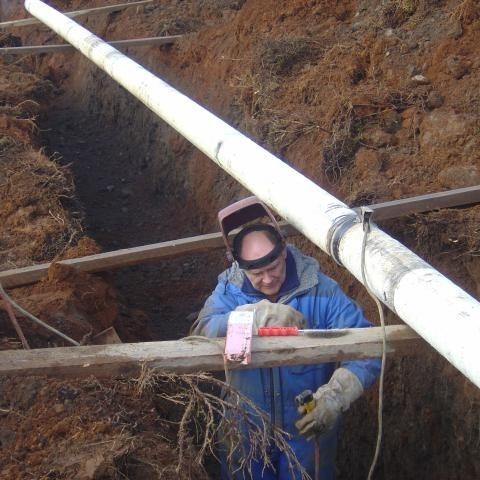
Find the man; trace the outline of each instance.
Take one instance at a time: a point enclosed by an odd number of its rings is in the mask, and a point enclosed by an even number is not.
[[[370,326],[358,306],[343,293],[335,282],[320,272],[318,264],[313,258],[306,256],[293,246],[286,244],[276,224],[252,224],[245,227],[236,235],[231,250],[221,220],[221,224],[227,246],[235,260],[231,267],[219,276],[217,286],[199,314],[193,334],[211,337],[225,337],[229,313],[235,310],[255,310],[254,329],[264,326],[294,326],[311,329],[360,328]],[[338,369],[333,363],[325,364],[231,371],[231,384],[271,416],[271,421],[292,436],[288,441],[299,461],[313,479],[314,475],[315,441],[308,441],[319,434],[320,479],[325,480],[333,478],[338,427],[340,416],[375,380],[379,372],[380,364],[378,360],[343,361]],[[276,471],[257,461],[252,464],[252,479],[291,479],[286,456],[273,447],[269,455]],[[298,414],[294,398],[306,389],[315,391],[316,408],[302,417]],[[222,474],[224,478],[249,478],[245,471],[231,475],[224,461]],[[262,203],[265,213],[274,218]]]

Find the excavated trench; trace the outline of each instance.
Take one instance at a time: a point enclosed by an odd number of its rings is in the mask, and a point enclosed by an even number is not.
[[[61,154],[60,164],[70,165],[75,177],[76,193],[84,215],[84,233],[98,243],[104,252],[199,235],[199,215],[207,206],[189,207],[188,196],[175,172],[177,168],[181,171],[181,164],[170,157],[165,161],[164,154],[154,143],[163,141],[160,133],[157,141],[150,133],[158,129],[159,120],[148,112],[141,112],[147,117],[144,128],[131,128],[124,124],[136,99],[120,90],[117,99],[118,119],[113,118],[92,100],[92,111],[50,108],[42,126],[45,130],[44,138],[51,154]],[[138,314],[135,321],[139,322],[136,337],[129,340],[136,341],[177,339],[187,335],[193,315],[201,307],[210,286],[223,265],[221,253],[208,253],[128,267],[109,272],[108,276],[118,292],[122,303]],[[107,89],[118,90],[106,77]],[[63,100],[68,103],[69,92]],[[167,164],[166,170],[159,172]]]
[[[471,55],[475,28],[465,24],[465,40],[460,54],[471,60],[470,84],[458,82],[450,88],[442,68],[432,65],[429,74],[443,86],[448,108],[426,106],[431,92],[417,87],[387,84],[402,75],[405,60],[394,61],[400,48],[419,56],[409,60],[416,72],[428,58],[440,59],[440,53],[427,50],[438,41],[441,53],[454,51],[452,36],[440,37],[448,8],[430,6],[438,24],[429,23],[429,17],[393,10],[381,17],[371,2],[339,2],[329,15],[325,5],[312,5],[313,13],[300,2],[281,2],[274,8],[260,9],[255,2],[223,2],[219,7],[209,2],[172,2],[168,23],[158,10],[145,11],[141,21],[121,15],[88,19],[88,28],[112,39],[122,37],[127,24],[132,36],[200,30],[178,47],[131,49],[127,54],[285,157],[319,183],[354,203],[369,199],[391,199],[440,189],[437,173],[450,168],[451,156],[459,158],[469,142],[460,135],[478,131],[470,117],[480,118],[480,101],[469,92],[478,90],[478,61]],[[69,165],[74,176],[77,202],[70,208],[82,211],[84,234],[96,241],[104,252],[216,231],[215,218],[218,209],[247,194],[244,189],[204,158],[141,104],[79,54],[41,57],[30,65],[55,85],[55,94],[39,120],[42,141],[62,165]],[[479,477],[480,419],[478,390],[427,346],[414,357],[390,359],[388,368],[384,416],[384,439],[377,478],[473,479]],[[192,320],[215,283],[216,276],[226,264],[222,251],[118,269],[101,275],[118,291],[120,336],[126,341],[177,339],[187,334]],[[479,258],[469,254],[479,248],[470,231],[477,209],[468,209],[459,216],[456,211],[393,221],[385,225],[388,231],[413,248],[474,295],[480,293]],[[374,448],[377,396],[373,390],[355,404],[346,416],[339,452],[338,478],[365,478]],[[376,315],[362,287],[320,254],[322,265],[365,309],[373,320]],[[297,38],[292,66],[283,57],[274,64],[272,51],[280,47],[253,42],[254,34],[268,38],[274,24],[278,38]],[[350,52],[338,43],[339,36],[345,44],[369,22],[399,31],[394,35],[380,32],[374,42],[367,31],[361,40],[371,48],[369,56],[355,43]],[[320,60],[311,59],[312,51],[297,47],[305,28],[311,36],[324,35],[326,46],[340,45],[332,57],[323,52]],[[345,139],[356,142],[347,153],[321,130],[311,128],[328,118],[332,130],[349,120],[349,130],[336,130],[345,145]],[[319,100],[324,85],[330,82],[341,84],[359,110],[349,109],[345,99],[330,95]],[[410,14],[418,27],[417,47],[399,30]],[[336,156],[335,182],[318,167],[322,157]],[[22,36],[26,44],[53,40],[43,32],[35,31]],[[451,133],[440,132],[440,125],[448,121],[455,126],[458,135],[448,144]],[[258,67],[277,69],[273,80],[263,78]],[[372,90],[356,91],[363,80],[373,82]],[[86,2],[53,2],[75,9]],[[309,244],[301,242],[308,253],[319,255]],[[473,112],[461,110],[466,103]],[[399,322],[391,315],[388,322]]]
[[[75,177],[76,195],[83,210],[85,234],[93,239],[106,251],[175,239],[215,231],[215,218],[218,207],[227,204],[230,197],[244,193],[240,186],[219,196],[217,205],[195,201],[195,183],[189,183],[184,173],[191,158],[192,147],[187,147],[180,138],[129,94],[121,89],[108,77],[83,60],[83,80],[64,92],[50,107],[41,124],[49,153],[60,155],[59,160],[63,165],[70,165]],[[442,437],[450,427],[450,421],[437,423],[442,411],[450,410],[455,394],[452,390],[451,379],[459,376],[429,349],[425,349],[411,364],[411,359],[391,360],[387,377],[389,392],[384,411],[386,428],[382,453],[380,478],[416,478],[417,469],[422,471],[422,478],[426,478],[432,451],[445,451],[452,440]],[[216,275],[227,265],[222,251],[124,268],[109,272],[107,277],[119,293],[120,303],[128,308],[122,318],[123,324],[134,321],[135,329],[125,328],[126,341],[160,340],[177,339],[187,335],[192,321],[215,283]],[[339,478],[363,478],[368,468],[375,441],[376,394],[372,390],[356,404],[346,419],[340,447],[338,470]],[[447,369],[448,380],[437,381],[430,373],[432,369]],[[474,468],[470,458],[463,467],[467,473],[466,478],[474,478]],[[421,429],[414,423],[419,410],[423,418]],[[437,400],[433,412],[428,400],[433,393]],[[448,461],[452,467],[459,457],[454,453]],[[209,473],[214,479],[217,474],[214,465]],[[468,441],[473,446],[477,441],[471,437]],[[417,384],[421,376],[423,385]]]

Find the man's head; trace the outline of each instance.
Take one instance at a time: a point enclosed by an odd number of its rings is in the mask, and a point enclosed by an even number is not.
[[[266,295],[268,297],[275,297],[278,293],[286,277],[286,255],[287,253],[284,241],[278,231],[273,226],[262,224],[246,226],[237,236],[234,241],[234,256],[250,281],[254,288]]]

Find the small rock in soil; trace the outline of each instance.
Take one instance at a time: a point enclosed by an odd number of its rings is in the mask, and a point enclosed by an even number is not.
[[[31,381],[31,382],[19,385],[18,389],[16,390],[14,398],[12,403],[14,408],[17,408],[21,410],[27,410],[33,403],[37,395],[39,387],[39,382],[35,380]]]
[[[1,430],[0,428],[0,448],[5,448],[12,444],[14,442],[16,435],[16,433],[8,429],[6,429],[2,428]]]
[[[57,414],[61,413],[65,411],[65,406],[62,404],[55,404],[53,408],[53,409]]]
[[[460,21],[455,19],[456,20],[453,20],[450,28],[447,33],[448,38],[459,39],[463,34],[463,29],[462,25]]]
[[[356,152],[354,159],[355,165],[359,172],[365,172],[367,176],[371,176],[372,174],[376,174],[380,171],[381,167],[381,161],[376,151],[362,147]]]
[[[409,51],[411,51],[417,48],[418,48],[418,42],[415,40],[408,40],[406,43],[406,45]]]
[[[438,92],[434,90],[429,93],[429,94],[427,98],[426,104],[428,108],[433,109],[438,108],[442,106],[444,102],[444,100],[443,96],[438,93]]]
[[[456,56],[449,56],[445,61],[446,66],[449,73],[457,80],[462,78],[462,77],[470,72],[470,64],[463,59]]]
[[[382,122],[383,130],[388,133],[395,133],[401,126],[401,117],[399,113],[393,110],[389,110],[383,114],[381,118]]]
[[[64,385],[58,389],[57,394],[58,399],[65,402],[65,401],[70,400],[70,401],[74,399],[80,394],[80,390],[71,387],[66,385]]]
[[[409,65],[407,69],[408,73],[411,77],[418,75],[420,75],[422,70],[421,69],[421,68],[416,65]]]
[[[436,109],[424,116],[421,127],[420,145],[422,149],[438,148],[442,145],[450,145],[458,142],[460,138],[464,138],[473,127],[475,119],[464,114],[458,114],[451,110]]]
[[[86,478],[95,478],[100,470],[104,470],[104,466],[105,460],[103,455],[97,455],[87,460],[84,465],[84,472]]]
[[[448,188],[461,188],[480,184],[480,169],[475,165],[463,165],[461,166],[454,166],[443,169],[438,175],[438,180],[441,185]]]
[[[375,128],[371,129],[368,129],[363,132],[362,137],[363,141],[370,146],[378,148],[385,147],[391,145],[395,145],[396,141],[395,136],[386,132],[379,128]]]
[[[410,78],[412,86],[423,85],[427,85],[431,82],[423,75],[419,74],[414,76]]]

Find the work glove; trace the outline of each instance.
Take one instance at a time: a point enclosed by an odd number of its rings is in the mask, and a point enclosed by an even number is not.
[[[305,415],[299,420],[295,424],[300,434],[305,436],[309,439],[328,432],[334,427],[341,413],[346,411],[355,400],[361,396],[364,390],[362,385],[357,376],[349,370],[345,368],[338,368],[334,372],[329,382],[319,388],[313,395],[316,402],[314,409],[310,412],[305,414],[305,406],[298,407],[298,412]]]
[[[248,304],[240,306],[235,309],[237,311],[255,311],[253,329],[253,334],[256,335],[259,327],[280,327],[293,326],[301,328],[305,325],[305,320],[302,314],[293,308],[287,305],[278,303],[272,303],[265,299],[257,303],[253,304]]]

